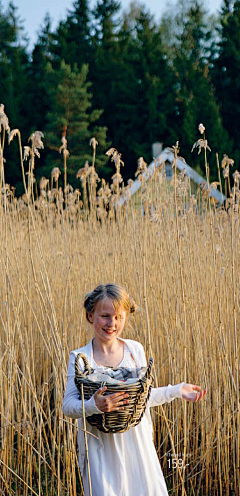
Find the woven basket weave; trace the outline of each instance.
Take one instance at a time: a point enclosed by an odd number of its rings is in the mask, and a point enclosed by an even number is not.
[[[128,401],[130,402],[124,406],[124,410],[109,412],[101,414],[96,414],[87,417],[87,421],[101,431],[107,433],[121,433],[126,431],[130,428],[139,424],[145,411],[148,399],[149,399],[152,383],[151,369],[153,362],[152,357],[149,362],[149,365],[143,378],[137,379],[135,383],[131,384],[111,385],[106,383],[107,389],[103,394],[106,395],[123,391],[129,393]],[[81,385],[83,385],[84,399],[89,400],[97,390],[105,385],[105,383],[99,382],[93,382],[88,379],[88,375],[94,372],[90,366],[85,356],[80,352],[75,359],[75,383],[81,396]],[[83,360],[85,368],[84,372],[80,369],[79,362],[80,357]]]

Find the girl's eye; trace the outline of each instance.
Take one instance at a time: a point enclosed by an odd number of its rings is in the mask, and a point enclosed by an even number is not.
[[[116,320],[123,320],[123,316],[118,316],[117,315]],[[106,318],[110,317],[106,314],[102,314],[104,315],[101,315],[101,317]]]

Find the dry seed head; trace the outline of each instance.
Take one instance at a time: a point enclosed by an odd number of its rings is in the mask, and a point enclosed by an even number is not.
[[[63,135],[61,139],[62,143],[61,147],[59,149],[59,153],[63,152],[64,157],[68,157],[70,154],[67,148],[67,140],[65,136]]]
[[[51,175],[52,179],[53,179],[57,182],[58,179],[61,173],[60,169],[58,167],[54,167],[52,170]]]
[[[185,168],[179,173],[178,178],[179,182],[185,180],[186,173],[186,169]]]
[[[124,166],[124,162],[121,159],[121,154],[114,148],[110,148],[106,153],[106,155],[111,156],[111,161],[114,161],[117,171],[119,171],[120,170],[120,166]]]
[[[157,171],[160,167],[161,169],[161,166],[163,162],[162,156],[161,158],[160,156],[157,160],[154,156],[153,158],[154,162],[154,170]]]
[[[98,144],[98,142],[94,136],[93,138],[91,138],[89,143],[90,145],[91,146],[92,146],[95,151]]]
[[[24,159],[24,161],[28,159],[28,158],[31,153],[31,148],[28,146],[24,146],[23,161]]]
[[[138,166],[137,170],[135,174],[135,178],[136,177],[143,173],[144,171],[147,175],[148,173],[147,164],[144,160],[143,157],[140,157],[138,160]]]
[[[200,139],[196,141],[193,146],[191,151],[192,153],[195,148],[199,148],[198,152],[198,156],[201,152],[202,148],[206,150],[208,149],[211,153],[211,149],[208,145],[208,141],[206,140]]]
[[[1,193],[5,194],[3,195],[11,193],[10,186],[9,184],[5,184],[5,186],[1,188]]]
[[[209,195],[211,190],[208,186],[207,182],[202,182],[204,183],[200,183],[200,184],[197,191],[201,190],[202,191],[202,195],[203,199],[209,198]]]
[[[67,147],[67,140],[65,136],[62,136],[61,140],[62,144],[59,150],[60,154],[62,150],[62,149],[66,149]]]
[[[176,155],[178,155],[180,150],[179,144],[179,141],[177,141],[175,145],[171,146],[173,147],[169,149],[172,151],[174,151],[172,152]]]
[[[224,179],[227,179],[229,176],[229,166],[228,165],[224,167],[223,171],[223,175]]]
[[[240,173],[236,170],[233,174],[232,176],[234,180],[234,183],[239,185],[240,175]]]
[[[79,189],[77,187],[74,192],[74,195],[77,201],[81,196],[81,193]]]
[[[106,153],[106,155],[110,156],[114,154],[116,151],[116,149],[114,148],[110,148]]]
[[[9,134],[8,143],[10,144],[14,137],[17,135],[20,137],[20,133],[19,129],[16,129],[12,130]]]
[[[234,160],[228,157],[228,155],[224,154],[223,157],[221,164],[221,166],[224,170],[225,168],[226,167],[233,166],[234,164]]]
[[[49,182],[50,181],[43,176],[40,181],[40,189],[42,190],[46,190],[46,188]]]
[[[88,169],[88,174],[90,178],[89,180],[92,185],[96,183],[94,182],[99,182],[100,180],[100,179],[94,167],[95,166],[90,166]]]
[[[0,133],[3,126],[3,129],[8,133],[10,133],[9,121],[7,115],[5,113],[4,108],[5,108],[3,104],[1,104],[0,107]]]
[[[111,189],[110,189],[108,184],[109,183],[105,184],[105,180],[102,180],[102,186],[99,190],[98,193],[100,201],[101,200],[103,200],[104,204],[107,205],[111,196]]]
[[[33,153],[36,154],[40,159],[40,154],[38,150],[40,149],[44,149],[44,145],[42,141],[42,139],[44,136],[44,134],[40,131],[36,131],[29,137],[28,141],[30,141],[31,139],[33,149]]]
[[[89,162],[87,161],[86,160],[84,167],[79,169],[76,175],[76,177],[80,179],[83,182],[89,174],[90,172]]]
[[[84,168],[80,168],[77,173],[76,175],[76,179],[77,178],[81,179],[83,175],[86,176],[86,172]]]
[[[205,128],[203,124],[201,122],[198,127],[200,134],[204,134],[205,130]]]
[[[116,173],[112,176],[113,184],[116,185],[120,185],[118,184],[122,183],[123,179],[120,173],[118,172]]]
[[[65,193],[69,194],[73,192],[73,187],[69,184],[68,183],[65,189]]]
[[[102,185],[100,189],[99,189],[97,193],[99,197],[110,196],[111,194],[111,190],[109,188],[108,183],[106,186],[106,182],[105,179],[100,180],[102,181]]]
[[[220,185],[220,183],[216,181],[215,181],[213,182],[212,182],[210,186],[215,190],[217,190],[218,185]]]

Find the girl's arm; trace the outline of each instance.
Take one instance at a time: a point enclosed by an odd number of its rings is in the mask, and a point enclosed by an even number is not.
[[[182,398],[182,389],[184,382],[173,386],[169,384],[168,386],[155,388],[151,389],[150,397],[148,403],[148,407],[154,407],[165,403],[170,402],[176,398]],[[142,367],[147,367],[147,362],[144,348],[140,343],[136,343],[138,344],[138,354]]]
[[[79,392],[76,386],[74,381],[75,375],[75,356],[74,352],[71,352],[68,365],[67,384],[62,404],[62,409],[64,414],[69,417],[74,418],[79,418],[83,416],[82,405],[82,400],[79,399]],[[86,417],[96,414],[103,413],[96,407],[94,396],[93,396],[88,400],[84,400],[85,412]]]
[[[168,403],[175,399],[176,398],[182,398],[182,389],[184,385],[184,382],[181,383],[173,386],[169,384],[169,385],[164,387],[152,388],[149,400],[149,407],[153,407],[164,404],[164,403],[168,402]]]
[[[149,407],[154,407],[163,404],[167,402],[169,403],[176,398],[183,399],[187,401],[194,402],[199,401],[206,395],[207,391],[206,389],[202,390],[200,386],[195,385],[182,382],[182,383],[173,386],[170,384],[164,387],[152,388],[148,404]],[[140,345],[141,366],[147,366],[147,363],[144,348]]]
[[[207,391],[206,389],[202,390],[200,386],[186,383],[183,382],[175,386],[169,385],[167,387],[153,388],[151,391],[149,402],[149,407],[153,407],[156,406],[161,405],[166,402],[170,403],[173,399],[178,398],[184,399],[187,401],[194,402],[199,401],[206,395]]]

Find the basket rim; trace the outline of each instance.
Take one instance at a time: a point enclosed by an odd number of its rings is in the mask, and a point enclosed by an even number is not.
[[[75,360],[75,378],[77,374],[77,377],[81,376],[87,380],[87,376],[94,372],[95,369],[92,368],[89,363],[87,358],[84,354],[84,353],[79,352],[76,357]],[[151,377],[151,370],[153,363],[153,358],[150,358],[149,361],[148,365],[140,368],[146,368],[146,372],[142,378],[137,378],[136,383],[132,383],[135,384],[139,381],[140,382],[145,382],[147,378]],[[79,365],[79,361],[80,357],[82,359],[85,366],[84,370],[82,372]],[[139,368],[137,367],[136,367],[132,369],[125,367],[119,367],[119,369],[122,368],[126,370],[134,370]],[[131,386],[132,384],[127,384],[125,383],[126,386]],[[117,366],[114,370],[118,370]],[[89,382],[96,383],[94,382],[89,380]],[[112,384],[112,386],[118,386],[113,384]],[[102,381],[98,381],[98,383],[100,382]]]
[[[119,391],[127,391],[129,394],[130,403],[125,406],[125,416],[124,421],[117,418],[119,413],[124,413],[116,411],[96,414],[88,417],[88,422],[99,430],[106,433],[111,433],[124,432],[140,423],[146,409],[147,404],[152,386],[153,377],[151,371],[153,360],[151,357],[146,372],[143,378],[138,379],[132,384],[121,383],[120,385],[100,382],[94,382],[88,379],[89,373],[94,370],[90,367],[86,356],[80,352],[75,359],[75,384],[81,396],[80,385],[83,390],[83,398],[90,399],[91,396],[100,388],[106,385],[107,389],[102,395],[107,395]],[[85,366],[84,372],[79,368],[79,363],[81,357]]]

